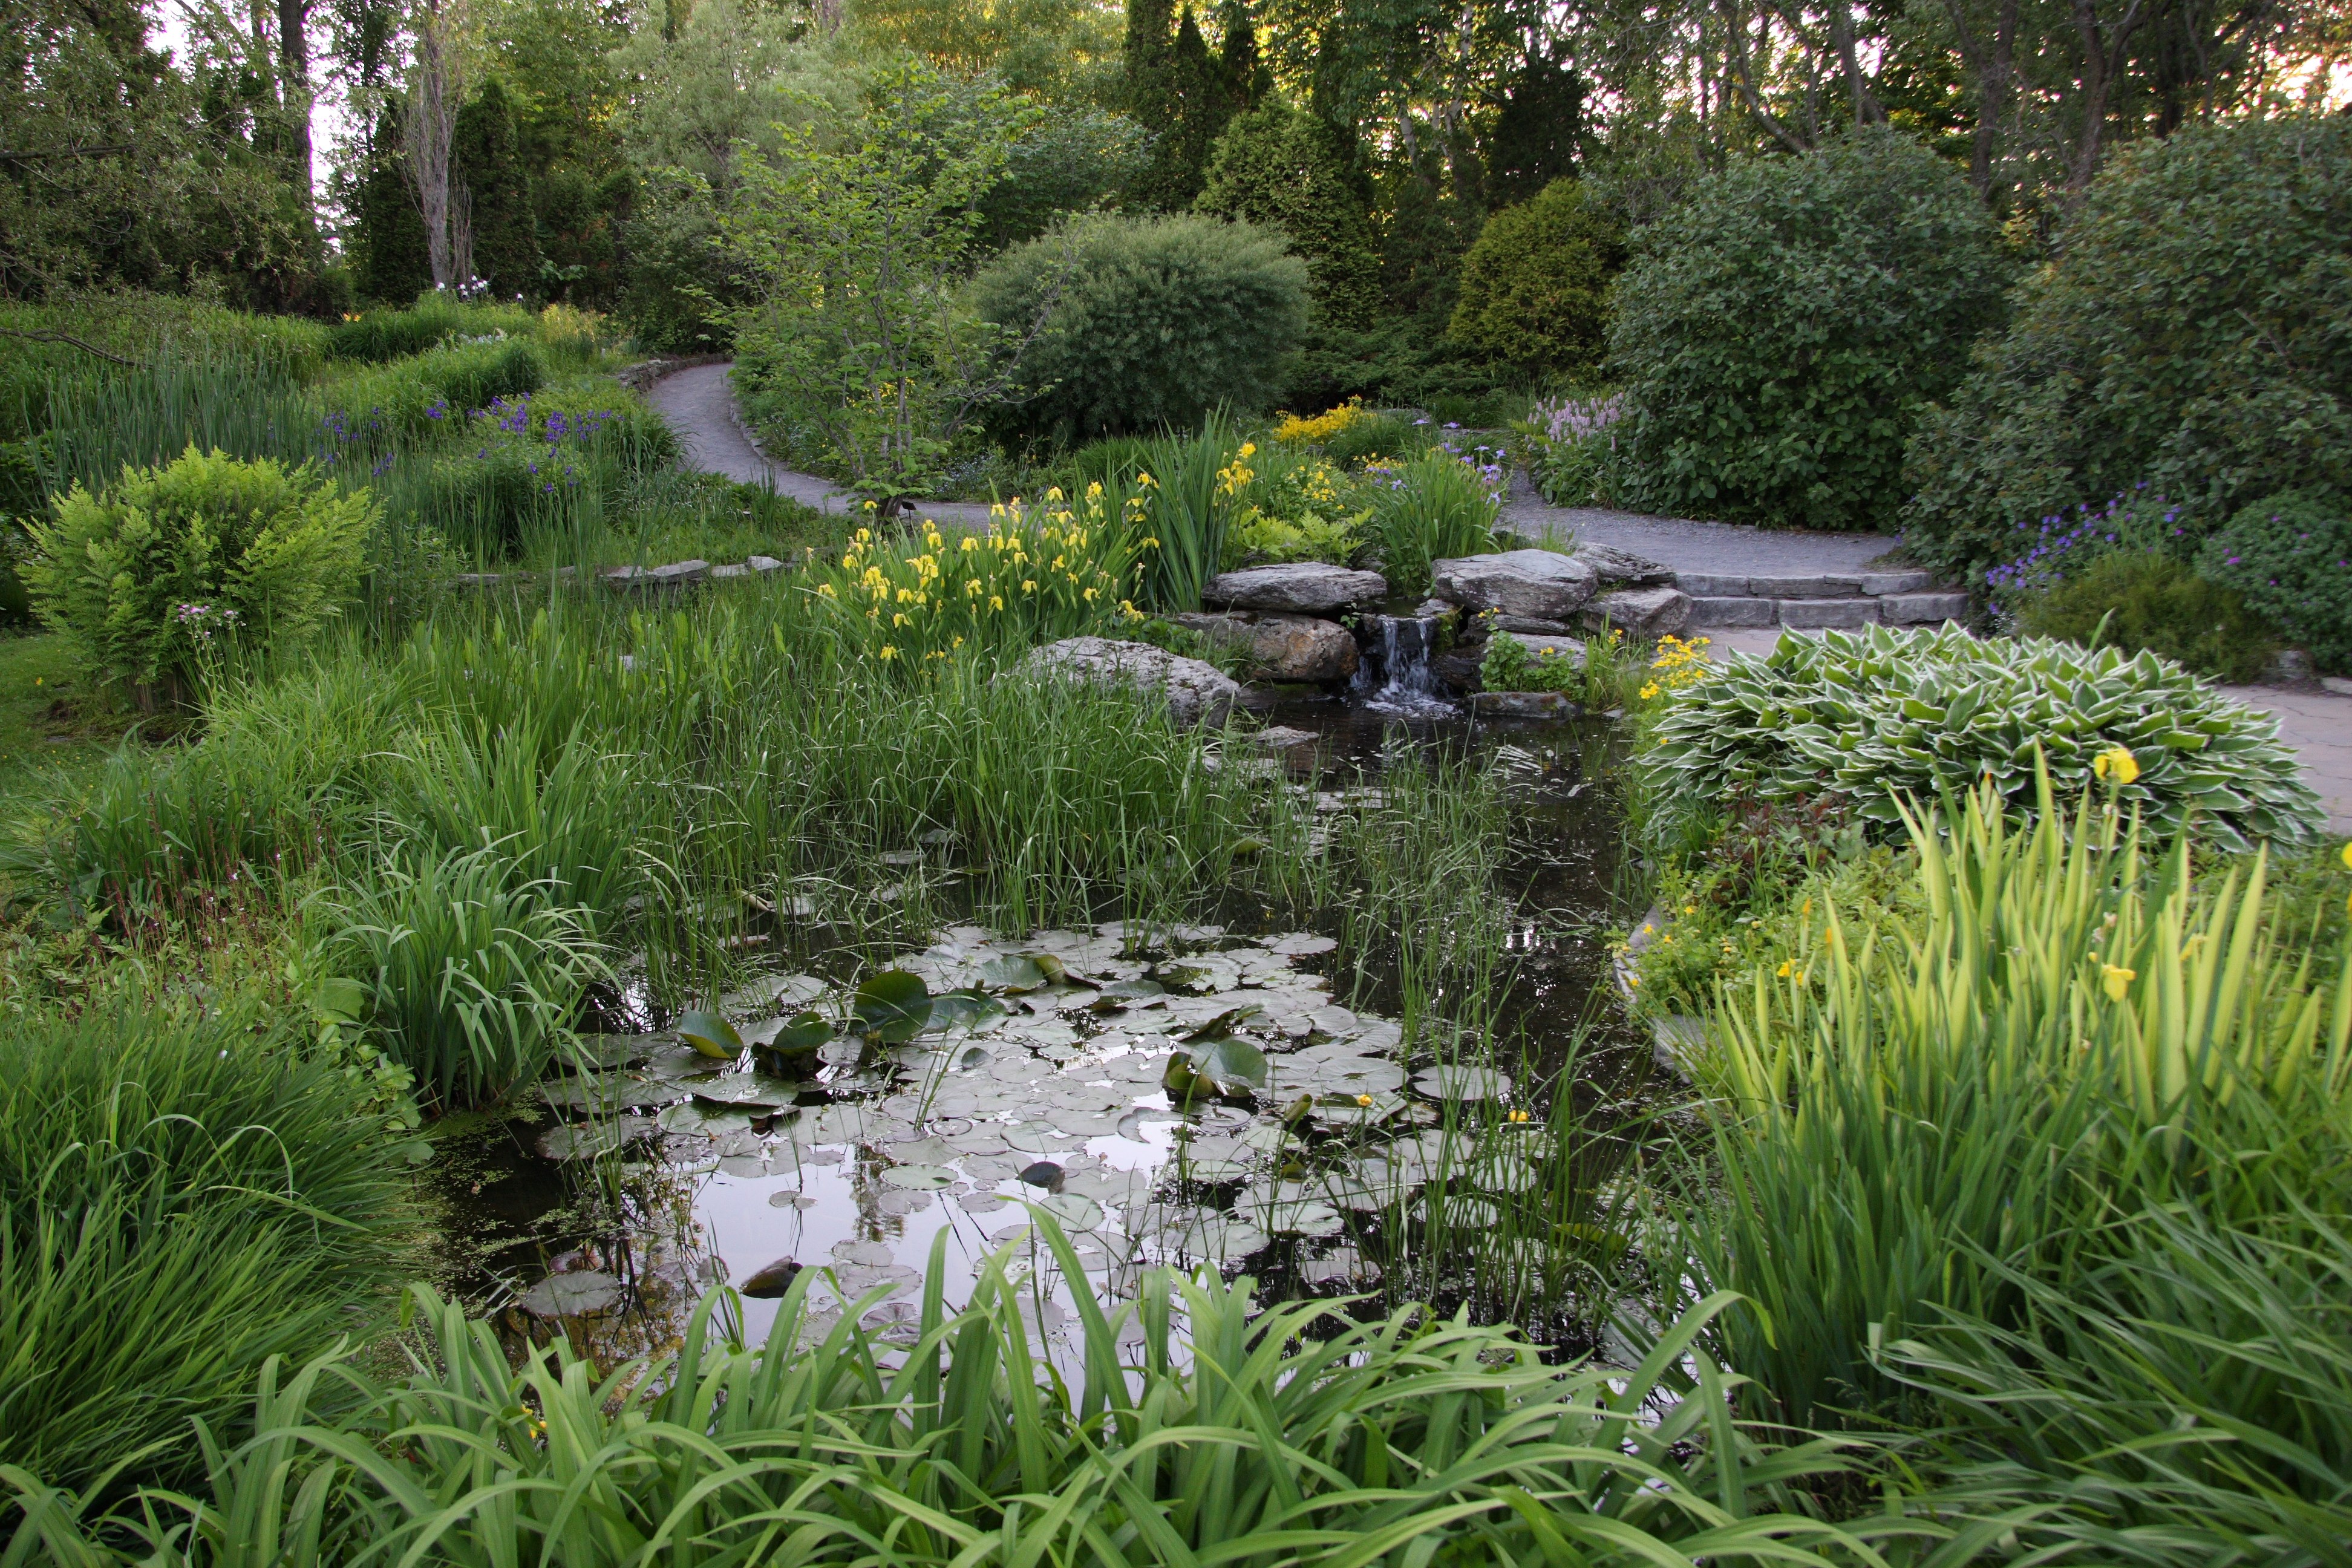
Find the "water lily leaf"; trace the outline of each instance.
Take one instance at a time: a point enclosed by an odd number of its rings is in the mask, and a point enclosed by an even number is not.
[[[1079,1195],[1064,1194],[1045,1196],[1033,1201],[1033,1207],[1054,1217],[1067,1230],[1092,1230],[1103,1223],[1105,1213],[1103,1207],[1094,1200]]]
[[[814,1051],[833,1037],[833,1022],[814,1011],[803,1011],[783,1021],[772,1021],[756,1027],[748,1037],[751,1044],[780,1056],[803,1055]]]
[[[913,1191],[937,1191],[952,1184],[957,1178],[953,1169],[935,1164],[909,1163],[891,1167],[882,1172],[879,1178],[884,1184]]]
[[[942,1028],[971,1024],[1005,1014],[1005,1005],[976,986],[945,992],[932,997],[929,1022],[930,1026]]]
[[[884,1044],[902,1043],[921,1031],[930,1020],[931,1000],[921,977],[905,971],[890,970],[873,974],[856,989],[853,1010],[858,1025],[871,1037]]]
[[[1263,1011],[1259,1005],[1251,1004],[1228,1009],[1218,1014],[1206,1022],[1180,1035],[1179,1039],[1186,1043],[1207,1042],[1226,1038],[1237,1024]],[[1263,1057],[1259,1056],[1261,1076],[1254,1081],[1262,1083]]]
[[[1203,1093],[1217,1097],[1235,1097],[1253,1088],[1264,1088],[1267,1079],[1267,1060],[1255,1046],[1230,1036],[1192,1043],[1173,1052],[1162,1079],[1162,1088],[1180,1102]]]
[[[1038,962],[1027,957],[1016,956],[994,960],[982,966],[981,973],[984,984],[1001,990],[1016,994],[1041,988],[1049,983],[1048,975]]]
[[[1089,1005],[1095,1011],[1111,1011],[1133,1002],[1166,994],[1165,987],[1150,978],[1115,982],[1102,987]]]
[[[686,1013],[678,1021],[677,1030],[678,1037],[704,1057],[722,1060],[734,1058],[743,1049],[743,1040],[734,1026],[724,1018],[715,1014],[700,1011]]]

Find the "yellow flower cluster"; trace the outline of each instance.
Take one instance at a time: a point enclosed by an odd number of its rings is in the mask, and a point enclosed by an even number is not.
[[[1641,689],[1638,696],[1644,701],[1655,700],[1661,694],[1683,690],[1705,679],[1710,668],[1706,651],[1712,639],[1701,637],[1685,640],[1670,635],[1660,637],[1651,666],[1653,677]]]
[[[945,658],[970,641],[985,646],[1015,646],[1096,630],[1143,618],[1131,601],[1147,553],[1159,542],[1145,536],[1139,500],[1115,510],[1097,484],[1075,508],[1055,489],[1033,511],[1018,500],[994,505],[987,530],[950,541],[928,520],[917,539],[892,541],[861,527],[837,563],[823,566],[813,592],[840,613],[844,626],[877,660],[915,664]]]
[[[1351,397],[1347,403],[1318,416],[1306,417],[1286,414],[1282,416],[1273,433],[1273,438],[1286,445],[1322,443],[1358,422],[1373,417],[1372,414],[1362,406],[1360,397]]]
[[[1240,496],[1255,478],[1255,472],[1247,466],[1248,459],[1255,455],[1257,449],[1255,443],[1244,442],[1231,463],[1218,472],[1217,496],[1228,499]]]

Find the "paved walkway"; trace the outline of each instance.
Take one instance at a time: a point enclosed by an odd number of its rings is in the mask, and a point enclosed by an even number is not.
[[[1801,532],[1688,520],[1659,518],[1606,509],[1555,507],[1524,489],[1522,479],[1504,506],[1505,521],[1517,531],[1532,537],[1572,535],[1577,541],[1603,544],[1653,560],[1674,570],[1726,576],[1797,576],[1855,572],[1901,545],[1899,535]]]
[[[2320,795],[2333,834],[2352,837],[2352,695],[2273,686],[2231,686],[2220,688],[2223,694],[2253,709],[2272,714],[2279,721],[2281,738],[2296,750],[2303,761],[2306,783]],[[1707,628],[1696,635],[1706,636],[1715,648],[1751,653],[1768,653],[1782,634],[1774,628]]]
[[[646,400],[679,437],[686,464],[692,468],[724,474],[737,482],[768,486],[782,495],[826,513],[852,510],[859,503],[825,479],[791,470],[770,461],[740,422],[729,379],[730,363],[688,366],[668,374],[646,391]],[[919,513],[939,521],[984,528],[990,512],[985,503],[923,502]]]

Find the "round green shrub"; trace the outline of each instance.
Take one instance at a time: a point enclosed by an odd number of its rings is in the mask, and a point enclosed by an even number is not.
[[[2241,683],[2259,679],[2275,651],[2275,637],[2238,591],[2207,581],[2187,564],[2158,552],[2129,548],[2102,553],[2080,574],[2027,596],[2014,617],[2021,633],[2132,651],[2149,650],[2199,673]]]
[[[1625,503],[1647,510],[1733,519],[1771,526],[1832,529],[1891,527],[1905,442],[1919,412],[1958,381],[1971,338],[1997,319],[2007,272],[1996,227],[1958,173],[1916,142],[1881,130],[1798,157],[1759,159],[1699,183],[1679,209],[1639,232],[1634,260],[1616,286],[1609,358],[1627,410],[1618,428]]]
[[[1913,552],[1949,570],[1979,571],[2002,555],[2014,525],[2144,480],[2183,503],[2193,531],[2210,531],[2248,503],[2299,488],[2352,491],[2352,119],[2295,115],[2199,125],[2120,151],[2092,184],[2083,211],[2063,234],[2057,259],[2023,281],[2007,332],[1987,345],[1948,408],[1924,418],[1911,446],[1906,533]]]
[[[347,494],[312,464],[289,469],[270,458],[249,462],[192,447],[178,460],[153,470],[126,467],[118,483],[95,495],[79,484],[55,502],[53,520],[31,529],[36,552],[22,571],[40,620],[63,636],[77,663],[100,681],[134,686],[144,700],[186,695],[204,664],[234,652],[253,655],[299,644],[334,616],[356,588],[379,508],[365,490]]]
[[[1493,213],[1465,257],[1449,335],[1537,374],[1578,374],[1596,369],[1605,346],[1610,286],[1623,262],[1623,236],[1611,216],[1586,200],[1582,185],[1574,179],[1555,180],[1531,201]]]
[[[1312,300],[1319,324],[1351,331],[1370,328],[1381,309],[1380,258],[1365,197],[1357,182],[1344,132],[1303,110],[1274,104],[1237,117],[1228,125],[1213,150],[1197,210],[1210,215],[1244,220],[1279,230],[1310,269]]]
[[[2292,491],[2243,508],[2204,542],[2199,565],[2204,575],[2242,594],[2246,604],[2330,670],[2352,669],[2352,505],[2344,495],[2313,491]]]
[[[1065,444],[1101,436],[1196,426],[1205,411],[1221,404],[1253,409],[1265,402],[1305,326],[1307,268],[1285,250],[1280,236],[1248,224],[1181,214],[1159,217],[1086,217],[1001,256],[974,279],[974,300],[984,317],[1017,335],[1050,303],[1045,332],[1024,353],[1017,377],[1042,394],[994,413],[992,425],[1045,434]]]

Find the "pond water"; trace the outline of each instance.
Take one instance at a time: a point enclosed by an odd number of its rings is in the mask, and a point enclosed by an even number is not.
[[[718,1003],[742,1041],[682,1039],[676,1020],[636,1015],[664,1027],[587,1037],[599,1070],[543,1084],[540,1104],[446,1142],[434,1175],[446,1274],[460,1292],[496,1306],[516,1342],[560,1331],[604,1365],[672,1346],[698,1299],[722,1280],[743,1293],[741,1331],[761,1342],[786,1281],[818,1268],[816,1330],[850,1307],[883,1339],[910,1336],[926,1266],[942,1237],[950,1306],[997,1251],[1033,1278],[1029,1310],[1049,1350],[1059,1344],[1073,1289],[1117,1300],[1156,1263],[1251,1272],[1275,1295],[1401,1293],[1517,1321],[1567,1350],[1591,1342],[1597,1265],[1623,1248],[1607,1220],[1608,1176],[1642,1090],[1646,1055],[1599,1002],[1608,972],[1602,927],[1621,915],[1616,773],[1625,739],[1608,721],[1471,725],[1439,705],[1356,700],[1286,700],[1264,718],[1316,737],[1286,753],[1289,769],[1329,813],[1381,809],[1382,779],[1448,754],[1491,758],[1506,778],[1511,846],[1498,887],[1504,967],[1474,1044],[1404,1037],[1408,980],[1395,963],[1346,951],[1347,909],[1276,922],[1252,899],[1163,930],[1120,924],[1013,933],[951,921],[889,959],[936,999],[920,1032],[821,960],[762,975]],[[1037,1212],[1053,1215],[1077,1252],[1084,1280],[1066,1279],[1031,1228]]]

